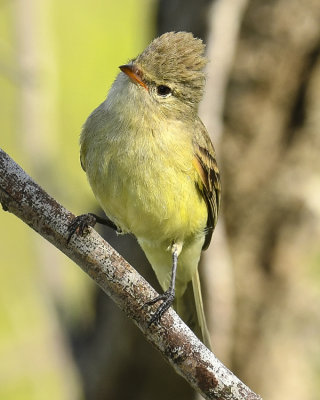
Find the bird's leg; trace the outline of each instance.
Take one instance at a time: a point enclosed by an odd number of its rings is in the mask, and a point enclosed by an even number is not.
[[[145,303],[145,305],[152,305],[156,303],[162,299],[163,302],[158,308],[150,320],[148,326],[153,324],[159,322],[162,316],[168,309],[172,304],[174,300],[175,296],[175,284],[177,268],[179,251],[176,245],[174,245],[172,255],[172,269],[170,283],[169,287],[164,293]]]
[[[83,236],[89,226],[94,227],[96,223],[99,223],[108,226],[117,231],[118,229],[117,227],[110,219],[106,218],[102,218],[92,213],[86,213],[88,214],[83,214],[76,217],[75,218],[69,226],[68,229],[69,235],[67,241],[69,243],[71,239],[71,238],[75,233],[81,236]]]

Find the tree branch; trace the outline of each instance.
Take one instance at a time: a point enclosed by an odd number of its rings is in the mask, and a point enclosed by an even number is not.
[[[185,378],[193,388],[203,395],[205,399],[234,400],[257,400],[262,398],[254,393],[235,376],[202,344],[171,308],[163,317],[160,324],[148,326],[148,322],[150,318],[149,309],[142,308],[143,304],[157,295],[153,288],[105,241],[93,229],[89,228],[89,234],[85,237],[74,236],[68,246],[67,241],[68,234],[67,229],[74,216],[51,197],[32,180],[4,151],[0,149],[0,201],[4,210],[16,215],[75,262],[99,285],[140,329],[148,340],[156,347],[177,372]]]

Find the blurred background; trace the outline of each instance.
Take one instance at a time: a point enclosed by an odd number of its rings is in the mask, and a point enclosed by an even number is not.
[[[206,93],[199,110],[216,146],[222,178],[223,196],[221,217],[210,247],[202,259],[201,271],[206,294],[206,306],[215,354],[250,387],[268,400],[317,400],[320,392],[320,4],[318,0],[190,0],[81,1],[43,0],[0,0],[0,146],[47,191],[74,214],[99,211],[79,162],[79,133],[88,114],[103,101],[120,65],[137,55],[157,35],[170,30],[189,30],[206,42],[209,60]],[[81,270],[14,216],[0,210],[0,398],[5,400],[72,399],[104,400],[123,399],[195,399],[193,391],[161,358],[135,327]],[[116,237],[112,231],[99,231],[158,289],[154,276],[143,255],[132,238]]]

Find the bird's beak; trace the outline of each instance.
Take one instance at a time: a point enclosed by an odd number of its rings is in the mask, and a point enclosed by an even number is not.
[[[121,71],[125,73],[132,81],[133,83],[141,85],[141,86],[147,90],[149,90],[148,89],[147,85],[143,82],[139,73],[140,71],[135,67],[131,64],[126,64],[128,65],[122,65],[119,67]]]

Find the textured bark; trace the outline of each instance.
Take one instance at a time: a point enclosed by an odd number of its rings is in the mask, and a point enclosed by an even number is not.
[[[4,210],[12,212],[78,264],[114,301],[140,329],[148,340],[157,348],[174,369],[188,381],[192,387],[198,391],[207,399],[243,400],[248,399],[261,399],[233,375],[196,337],[172,309],[168,310],[159,323],[148,327],[148,321],[150,317],[150,307],[146,308],[142,307],[147,301],[158,295],[155,291],[117,252],[91,228],[85,237],[74,235],[68,244],[68,227],[74,216],[60,205],[33,181],[5,152],[0,149],[0,201]]]

